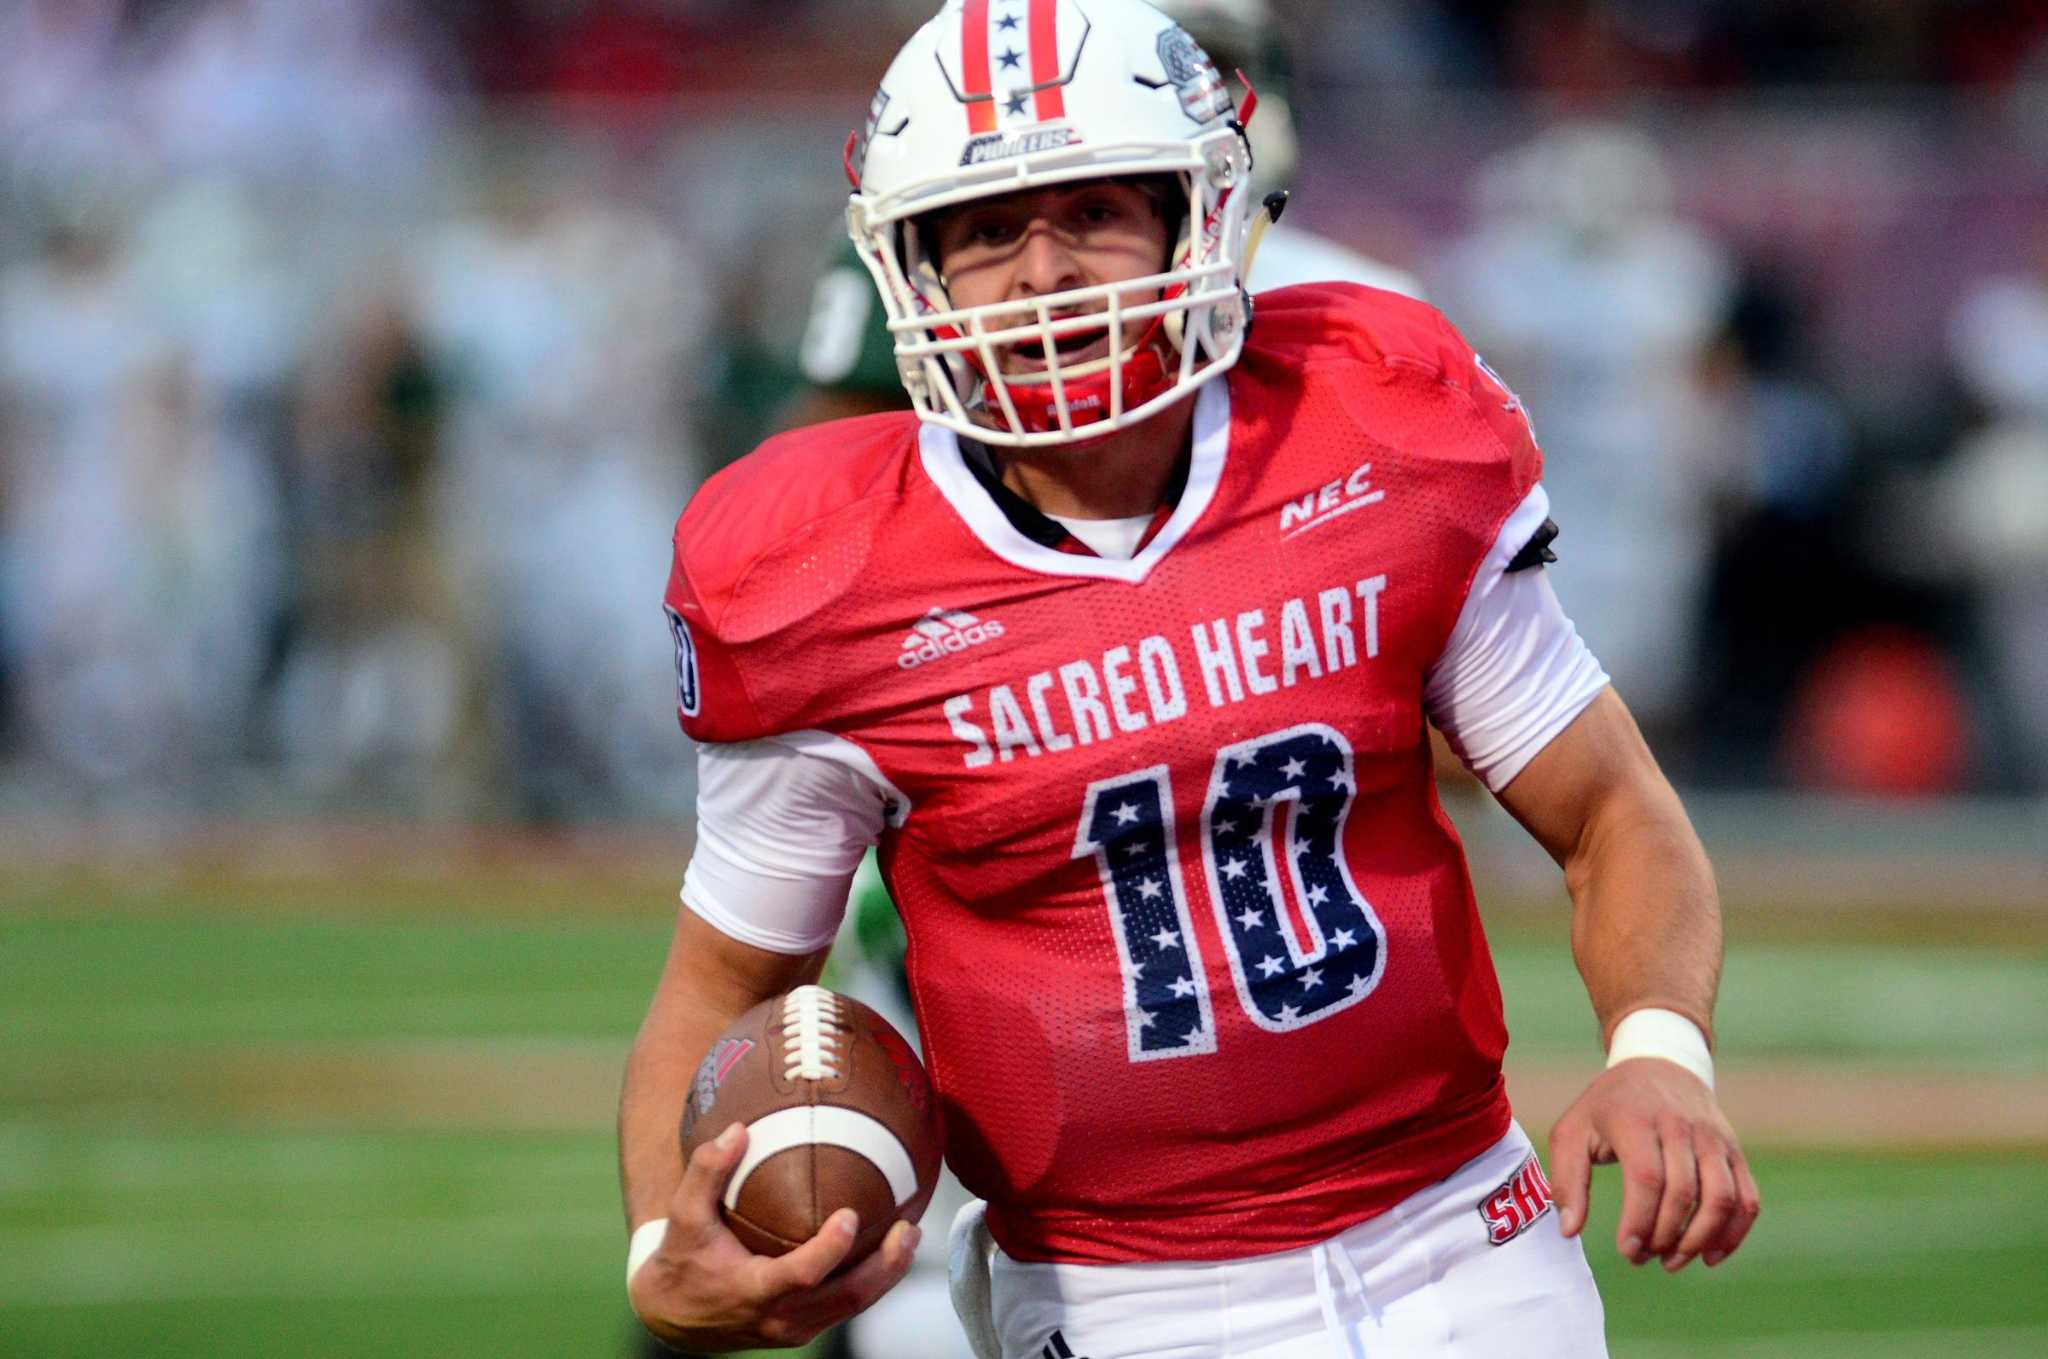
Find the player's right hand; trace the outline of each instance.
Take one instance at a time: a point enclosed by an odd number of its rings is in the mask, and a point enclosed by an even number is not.
[[[1673,1062],[1644,1057],[1622,1061],[1601,1073],[1554,1127],[1550,1141],[1550,1164],[1561,1232],[1575,1236],[1586,1224],[1592,1165],[1620,1163],[1624,1196],[1616,1231],[1617,1250],[1637,1266],[1660,1256],[1667,1271],[1676,1272],[1698,1257],[1713,1268],[1739,1248],[1760,1213],[1760,1193],[1737,1140],[1710,1087],[1695,1074]]]
[[[753,1254],[725,1227],[719,1202],[746,1149],[746,1128],[736,1123],[692,1153],[671,1204],[669,1225],[660,1247],[628,1281],[632,1307],[648,1330],[671,1347],[709,1353],[753,1348],[798,1346],[865,1309],[903,1278],[910,1266],[920,1232],[912,1223],[898,1222],[871,1256],[835,1278],[859,1231],[856,1215],[846,1208],[831,1216],[813,1238],[778,1258]]]

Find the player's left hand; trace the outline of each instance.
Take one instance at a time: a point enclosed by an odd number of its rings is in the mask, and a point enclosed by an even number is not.
[[[1698,1256],[1711,1268],[1739,1247],[1760,1211],[1759,1191],[1733,1132],[1710,1088],[1686,1068],[1658,1058],[1636,1058],[1618,1063],[1596,1079],[1556,1124],[1550,1136],[1550,1175],[1564,1235],[1576,1235],[1586,1222],[1592,1164],[1621,1163],[1624,1201],[1615,1239],[1620,1253],[1638,1265],[1656,1256],[1673,1273]]]

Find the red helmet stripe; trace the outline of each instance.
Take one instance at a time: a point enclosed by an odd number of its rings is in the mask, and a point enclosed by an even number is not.
[[[963,16],[963,79],[971,134],[994,132],[997,126],[996,104],[992,94],[990,54],[989,0],[966,0]]]
[[[1032,81],[1037,90],[1035,101],[1035,116],[1041,122],[1065,117],[1063,86],[1057,83],[1061,77],[1058,31],[1058,0],[1031,0],[1030,21],[1030,44],[1032,56]]]

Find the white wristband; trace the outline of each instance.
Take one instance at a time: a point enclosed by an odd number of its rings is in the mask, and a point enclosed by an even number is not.
[[[1632,1058],[1651,1057],[1676,1063],[1694,1074],[1713,1090],[1715,1082],[1712,1057],[1703,1033],[1693,1021],[1671,1010],[1658,1008],[1646,1008],[1629,1013],[1617,1024],[1610,1043],[1607,1064],[1609,1068]]]
[[[634,1230],[631,1236],[626,1271],[626,1277],[629,1288],[634,1277],[642,1266],[658,1251],[664,1240],[669,1220],[665,1217],[650,1220]]]

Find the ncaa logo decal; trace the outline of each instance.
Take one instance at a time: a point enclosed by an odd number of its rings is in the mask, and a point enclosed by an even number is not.
[[[696,648],[688,625],[674,608],[665,606],[675,644],[675,661],[678,679],[678,702],[681,712],[687,716],[696,716],[700,713],[701,693]]]
[[[1493,1246],[1505,1245],[1525,1232],[1538,1220],[1552,1210],[1553,1202],[1552,1190],[1533,1150],[1512,1176],[1489,1193],[1478,1205],[1478,1211],[1488,1229],[1488,1242]]]
[[[715,1044],[702,1061],[692,1081],[692,1095],[686,1107],[680,1134],[687,1139],[696,1120],[710,1110],[720,1086],[735,1064],[755,1047],[753,1040],[738,1038],[722,1038]]]

